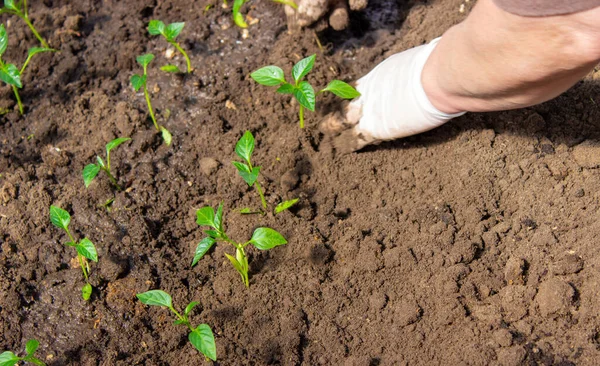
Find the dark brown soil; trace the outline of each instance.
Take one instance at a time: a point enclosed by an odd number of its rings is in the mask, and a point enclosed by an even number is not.
[[[0,88],[0,106],[12,110],[0,120],[0,348],[21,352],[28,338],[40,340],[39,356],[51,365],[195,365],[204,359],[187,341],[185,328],[173,326],[167,310],[143,306],[135,298],[136,293],[159,287],[172,294],[179,309],[194,299],[202,303],[192,315],[193,323],[207,322],[215,332],[220,365],[489,365],[597,365],[600,346],[600,229],[598,188],[600,184],[600,70],[554,101],[525,110],[488,114],[468,114],[430,133],[370,148],[352,155],[335,156],[329,141],[317,131],[318,119],[339,105],[332,96],[318,100],[320,112],[309,114],[305,131],[298,129],[295,103],[251,81],[248,73],[267,64],[276,64],[288,71],[298,59],[317,52],[317,66],[308,79],[319,87],[334,78],[354,81],[390,54],[426,42],[464,18],[473,2],[460,14],[460,0],[429,2],[375,0],[362,14],[353,14],[349,31],[288,34],[282,8],[270,1],[255,1],[243,9],[259,20],[244,39],[218,1],[205,13],[206,1],[161,0],[93,1],[46,0],[32,3],[31,15],[37,27],[61,53],[38,56],[24,78],[23,98],[28,110],[22,119],[15,110],[10,88]],[[222,254],[232,249],[220,244],[194,268],[190,268],[193,250],[204,234],[194,221],[196,208],[225,202],[227,230],[232,238],[247,239],[255,226],[269,226],[284,233],[290,244],[266,252],[250,251],[251,283],[248,290]],[[257,194],[244,183],[231,164],[235,142],[249,128],[257,138],[255,161],[263,166],[263,181],[269,202],[300,196],[299,206],[278,216],[242,216],[232,210],[258,204]],[[72,266],[73,250],[64,246],[65,235],[50,225],[48,211],[51,203],[69,210],[73,217],[71,226],[77,237],[87,236],[98,246],[100,262],[91,266],[91,281],[95,288],[90,302],[81,300],[82,271]],[[196,69],[191,76],[164,76],[156,67],[164,63],[165,41],[146,36],[145,26],[151,18],[187,22],[181,37]],[[134,56],[151,51],[159,56],[150,69],[149,84],[160,119],[174,135],[172,147],[162,144],[146,114],[144,100],[129,87],[129,77],[139,70]],[[80,172],[110,140],[120,135],[133,138],[113,153],[113,168],[127,191],[115,192],[103,175],[85,190]],[[22,62],[27,48],[37,43],[20,19],[10,18],[10,48],[4,59]],[[111,213],[98,205],[114,197]],[[326,49],[318,49],[316,35]]]

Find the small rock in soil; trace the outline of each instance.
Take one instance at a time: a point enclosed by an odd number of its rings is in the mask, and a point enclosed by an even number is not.
[[[215,159],[210,157],[207,157],[200,159],[199,163],[202,173],[206,175],[207,176],[209,176],[215,173],[218,169],[221,164]]]
[[[542,316],[547,317],[557,315],[563,315],[568,313],[575,294],[573,287],[566,282],[557,278],[552,278],[540,284],[538,293],[535,299],[537,305]]]
[[[499,294],[501,299],[501,303],[502,307],[504,320],[510,323],[520,320],[528,313],[528,308],[535,295],[535,289],[519,285],[515,285],[513,286],[507,286],[502,289]]]
[[[80,15],[76,15],[72,16],[68,16],[65,21],[64,24],[64,28],[74,31],[78,31],[82,20],[84,18]]]
[[[596,144],[590,140],[586,140],[573,148],[573,156],[576,162],[580,167],[587,168],[595,168],[600,166],[600,147]]]
[[[114,260],[111,258],[105,258],[100,266],[99,271],[102,278],[110,282],[114,281],[121,276],[125,272],[127,268],[127,264],[125,262]]]
[[[283,174],[280,180],[280,185],[282,189],[284,192],[288,192],[294,189],[295,189],[298,184],[300,179],[298,174],[295,169],[290,169]]]
[[[572,252],[566,252],[557,258],[552,264],[550,268],[552,273],[556,275],[564,275],[576,273],[582,270],[584,265],[584,262],[582,258],[576,254]]]
[[[510,285],[524,285],[524,276],[525,262],[522,258],[512,257],[507,261],[504,272],[505,281]]]
[[[526,350],[521,346],[515,346],[513,347],[499,350],[498,355],[497,353],[499,364],[503,366],[517,366],[521,365],[525,359],[527,354]]]
[[[394,307],[394,323],[399,326],[405,326],[413,323],[419,320],[422,314],[422,310],[414,299],[405,299],[398,303]]]
[[[493,337],[494,341],[503,347],[508,347],[512,345],[513,339],[513,335],[508,329],[502,328],[493,333]]]
[[[42,151],[41,157],[45,164],[53,168],[56,167],[63,167],[67,165],[70,160],[65,151],[53,146],[47,145]]]
[[[5,183],[0,191],[0,204],[4,204],[8,203],[11,199],[15,199],[17,196],[17,190],[16,188],[13,184],[9,182],[5,182]]]

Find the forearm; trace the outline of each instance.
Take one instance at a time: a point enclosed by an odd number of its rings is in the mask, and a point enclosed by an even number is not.
[[[421,78],[425,92],[434,106],[447,114],[466,110],[476,112],[512,109],[537,104],[555,97],[566,90],[588,73],[600,61],[600,8],[569,15],[546,17],[522,17],[504,11],[494,5],[491,0],[480,0],[466,20],[446,32],[426,63]]]

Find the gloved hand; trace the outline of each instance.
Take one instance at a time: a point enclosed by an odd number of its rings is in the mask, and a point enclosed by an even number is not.
[[[343,152],[357,151],[366,145],[413,135],[427,131],[439,126],[453,118],[466,113],[447,114],[440,111],[433,106],[426,95],[421,82],[421,76],[424,65],[440,38],[428,44],[413,48],[394,55],[386,59],[365,76],[358,80],[356,89],[361,93],[360,97],[353,100],[346,106],[344,111],[330,114],[321,123],[320,128],[325,134],[336,135],[334,143],[337,150]]]
[[[288,24],[288,29],[294,30],[311,25],[327,14],[329,11],[329,23],[332,28],[336,30],[344,30],[348,25],[349,20],[348,9],[355,11],[362,10],[367,6],[367,0],[294,0],[299,9],[296,10],[289,6],[285,7]]]

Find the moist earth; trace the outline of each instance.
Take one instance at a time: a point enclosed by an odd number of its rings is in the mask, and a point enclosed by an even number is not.
[[[301,58],[317,53],[317,63],[308,80],[321,89],[332,78],[355,81],[390,54],[427,42],[465,18],[474,3],[449,0],[427,2],[374,0],[364,12],[350,14],[350,28],[342,32],[309,29],[289,34],[281,5],[267,1],[251,1],[242,10],[254,20],[247,34],[232,24],[230,12],[218,2],[170,0],[148,1],[43,1],[30,2],[33,24],[59,53],[37,55],[23,79],[26,116],[18,115],[10,87],[0,88],[0,107],[9,109],[0,122],[0,350],[22,352],[28,338],[40,340],[38,356],[50,365],[191,365],[205,362],[167,310],[140,304],[134,294],[158,287],[170,293],[180,311],[189,301],[201,301],[190,317],[193,324],[208,323],[215,333],[219,365],[490,365],[595,365],[600,355],[600,254],[598,248],[600,165],[600,71],[594,71],[560,98],[538,106],[510,112],[465,115],[429,133],[371,147],[350,155],[337,154],[329,138],[318,132],[318,121],[341,104],[332,96],[319,96],[316,113],[307,113],[307,128],[299,129],[295,102],[249,79],[251,71],[271,63],[287,71]],[[230,237],[246,241],[256,226],[269,226],[281,232],[290,243],[266,252],[250,250],[250,289],[246,288],[223,254],[232,249],[220,243],[192,269],[193,249],[204,235],[195,221],[196,208],[225,204],[225,225]],[[257,194],[238,176],[232,164],[235,143],[246,129],[256,135],[255,163],[262,166],[262,182],[271,208],[283,199],[300,198],[299,205],[279,215],[240,215],[235,209],[260,206]],[[91,265],[92,300],[85,302],[79,294],[84,281],[63,233],[49,224],[49,205],[62,206],[72,214],[71,228],[76,238],[89,237],[99,249],[99,262]],[[190,75],[167,75],[157,70],[166,60],[166,41],[146,35],[147,21],[154,19],[187,22],[179,39],[190,54],[195,71]],[[146,51],[158,55],[149,70],[149,87],[159,120],[173,133],[173,145],[165,146],[148,118],[144,98],[129,87],[129,77],[140,70],[134,57]],[[102,174],[85,190],[80,172],[111,139],[124,136],[133,139],[112,152],[113,171],[126,190],[117,192]],[[20,63],[36,41],[20,19],[2,15],[11,39],[4,60]],[[185,66],[178,54],[171,62]],[[114,198],[109,212],[102,204]]]

